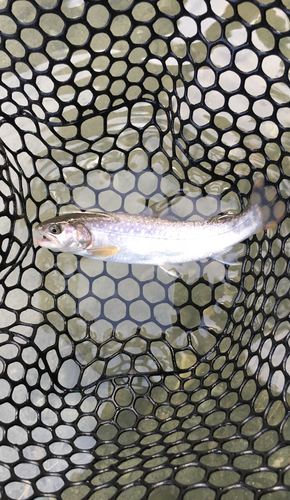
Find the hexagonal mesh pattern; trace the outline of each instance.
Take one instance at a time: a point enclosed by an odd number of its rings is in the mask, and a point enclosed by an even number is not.
[[[0,97],[1,101],[0,246],[0,363],[2,374],[0,389],[0,490],[6,499],[133,500],[288,500],[290,480],[289,359],[289,286],[290,225],[287,216],[281,224],[245,243],[242,267],[206,261],[185,265],[183,279],[174,279],[157,267],[106,263],[32,247],[31,232],[34,224],[59,214],[96,207],[105,211],[141,214],[154,203],[174,199],[167,216],[185,220],[204,220],[225,210],[239,211],[248,199],[254,180],[261,174],[288,200],[290,189],[290,104],[289,75],[290,43],[289,1],[163,0],[0,0]]]

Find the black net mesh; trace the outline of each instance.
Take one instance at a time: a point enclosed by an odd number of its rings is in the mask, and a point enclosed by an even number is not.
[[[177,0],[0,0],[1,127],[0,228],[1,261],[0,268],[0,363],[2,374],[0,389],[0,481],[3,499],[129,500],[288,500],[290,483],[289,290],[290,225],[288,216],[280,225],[245,242],[243,266],[226,265],[212,260],[185,265],[183,279],[175,279],[154,266],[112,264],[32,247],[31,228],[38,222],[63,213],[95,207],[110,212],[142,213],[147,205],[175,197],[170,216],[185,220],[202,220],[226,210],[239,211],[248,198],[255,178],[262,175],[287,200],[290,192],[290,100],[289,77],[290,41],[289,1]]]

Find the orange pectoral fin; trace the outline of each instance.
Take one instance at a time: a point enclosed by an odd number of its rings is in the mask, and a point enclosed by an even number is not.
[[[119,252],[119,248],[115,246],[102,246],[87,250],[88,255],[93,257],[104,258],[112,257],[114,255]]]

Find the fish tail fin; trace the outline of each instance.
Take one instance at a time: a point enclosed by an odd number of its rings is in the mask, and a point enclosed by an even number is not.
[[[260,178],[255,182],[250,198],[249,205],[249,209],[254,211],[259,214],[260,224],[260,231],[271,228],[277,224],[281,221],[286,211],[286,206],[285,202],[278,197],[276,189],[272,186],[265,186],[264,179]]]

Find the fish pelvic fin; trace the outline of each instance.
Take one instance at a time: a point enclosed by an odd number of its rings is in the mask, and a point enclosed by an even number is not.
[[[248,206],[249,210],[258,211],[260,218],[260,226],[259,231],[263,230],[268,229],[274,226],[280,222],[284,216],[286,211],[286,205],[284,201],[278,197],[277,192],[274,186],[265,186],[264,178],[259,178],[255,183],[251,194]]]

